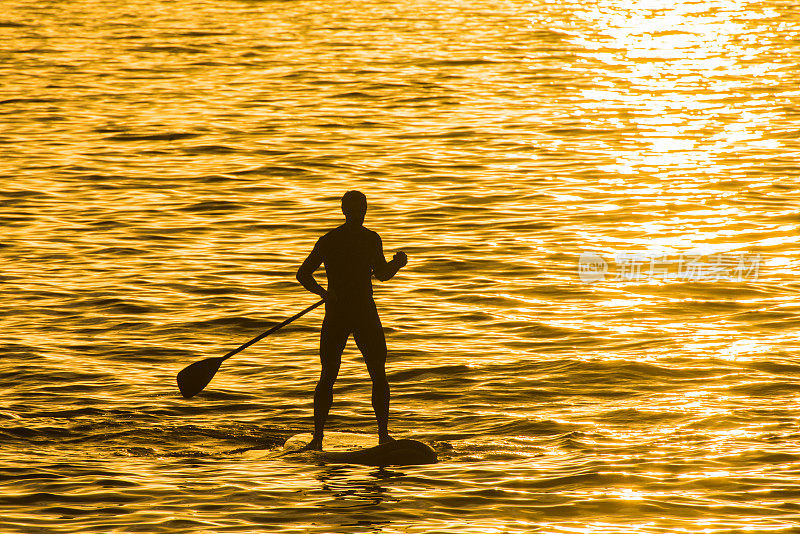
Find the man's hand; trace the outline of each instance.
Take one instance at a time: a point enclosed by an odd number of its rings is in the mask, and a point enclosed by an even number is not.
[[[407,263],[407,257],[406,253],[402,251],[399,251],[395,253],[393,257],[393,261],[398,265],[398,269],[404,267]]]
[[[380,281],[386,281],[390,279],[403,267],[407,264],[407,257],[405,253],[401,251],[396,252],[391,260],[387,263],[383,255],[382,249],[379,249],[376,257],[375,264],[373,268],[373,272],[376,278]]]
[[[323,294],[319,295],[325,300],[326,304],[335,304],[337,299],[336,296],[335,292],[327,290],[325,290]]]

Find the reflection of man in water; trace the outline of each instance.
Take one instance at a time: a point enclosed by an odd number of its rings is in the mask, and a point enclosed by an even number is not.
[[[384,258],[380,235],[362,226],[368,205],[365,197],[360,191],[347,191],[340,202],[347,222],[322,236],[297,272],[297,279],[306,289],[324,298],[326,311],[321,330],[320,345],[321,375],[314,394],[314,437],[306,448],[321,450],[324,426],[332,401],[332,388],[339,371],[342,353],[351,332],[363,357],[372,381],[372,402],[378,425],[380,443],[393,441],[388,432],[389,387],[385,372],[387,350],[381,323],[372,295],[371,275],[382,281],[390,280],[408,261],[405,252],[397,252],[389,263]],[[314,280],[313,272],[324,262],[328,283],[327,291]]]

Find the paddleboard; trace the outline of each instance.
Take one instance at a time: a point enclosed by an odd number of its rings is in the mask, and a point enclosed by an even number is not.
[[[300,456],[327,463],[348,463],[372,466],[396,466],[430,464],[438,462],[436,452],[428,445],[412,439],[397,439],[391,442],[376,445],[377,437],[373,435],[339,432],[325,432],[322,451],[305,451],[301,450],[312,440],[312,434],[299,434],[291,437],[285,442],[282,457]]]

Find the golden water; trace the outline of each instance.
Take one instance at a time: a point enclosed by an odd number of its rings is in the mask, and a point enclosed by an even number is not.
[[[128,2],[7,0],[0,11],[0,256],[0,327],[0,495],[2,532],[444,532],[794,532],[800,515],[798,296],[800,10],[786,0],[529,0],[452,2],[135,0]],[[387,255],[405,249],[410,264],[375,290],[388,337],[393,432],[433,443],[442,462],[431,466],[384,469],[246,460],[242,449],[276,447],[290,434],[309,431],[320,309],[227,362],[204,393],[188,401],[178,396],[174,374],[190,362],[223,353],[316,301],[294,281],[294,272],[321,233],[339,223],[338,198],[355,187],[371,201],[366,225],[382,234]],[[335,431],[373,432],[368,377],[352,344],[345,354],[329,426]],[[673,275],[686,257],[711,265],[717,258],[760,257],[759,271],[739,280],[661,276],[646,259],[640,280],[621,277],[623,253],[661,259]],[[579,274],[579,259],[584,252],[608,261],[606,280],[588,284]]]

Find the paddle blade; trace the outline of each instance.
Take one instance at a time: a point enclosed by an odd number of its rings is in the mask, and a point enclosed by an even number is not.
[[[223,360],[221,357],[212,357],[194,363],[188,366],[179,372],[177,376],[177,381],[180,391],[184,398],[190,398],[203,390],[212,379],[219,368]]]

